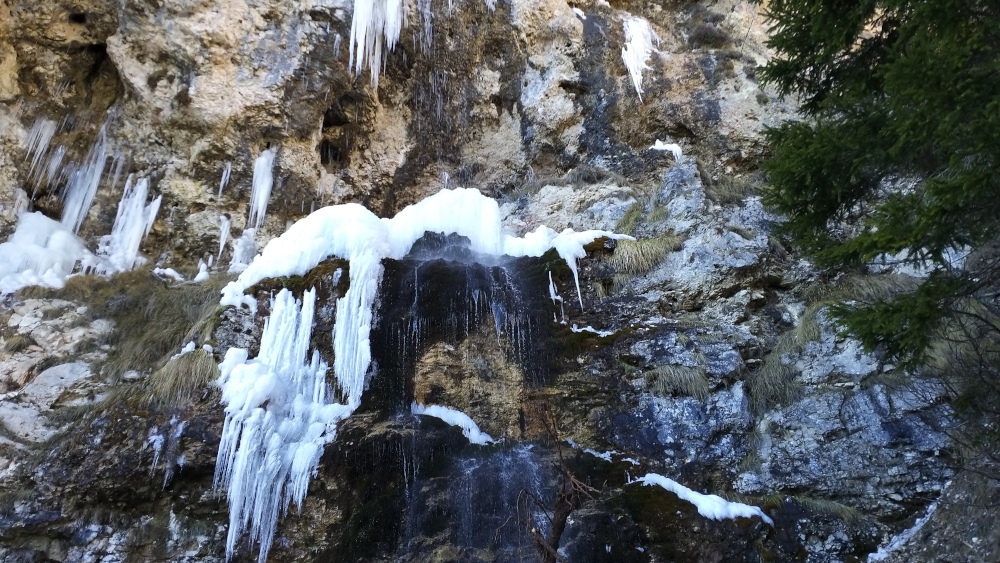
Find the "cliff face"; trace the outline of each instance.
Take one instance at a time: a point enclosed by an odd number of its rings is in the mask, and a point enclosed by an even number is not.
[[[357,201],[385,218],[445,187],[474,187],[499,201],[505,227],[519,235],[539,227],[612,230],[636,236],[637,242],[598,242],[580,264],[581,309],[572,274],[550,255],[503,267],[517,273],[516,302],[497,298],[526,328],[501,325],[498,311],[457,313],[448,284],[474,285],[499,274],[413,256],[386,263],[373,338],[376,362],[367,398],[327,446],[303,506],[281,520],[269,560],[858,561],[923,512],[953,473],[948,392],[933,382],[902,379],[835,330],[824,307],[865,290],[906,286],[902,276],[826,277],[792,255],[770,234],[775,220],[757,199],[762,128],[794,115],[795,108],[755,82],[754,68],[768,58],[765,22],[753,5],[741,2],[689,3],[525,1],[498,2],[417,0],[405,4],[407,25],[380,73],[378,87],[349,68],[352,4],[345,0],[56,0],[44,3],[11,0],[0,6],[0,234],[10,234],[24,205],[58,219],[71,163],[83,163],[99,140],[123,164],[120,176],[106,170],[79,235],[93,248],[111,229],[126,173],[147,178],[163,204],[141,249],[152,264],[192,278],[199,260],[211,261],[209,280],[195,285],[155,276],[147,267],[106,280],[80,275],[60,290],[27,289],[5,297],[0,312],[0,559],[7,561],[213,561],[226,559],[227,501],[212,485],[224,414],[213,382],[226,349],[240,346],[256,356],[271,293],[286,286],[297,293],[316,285],[320,298],[312,344],[332,366],[335,301],[349,286],[346,262],[326,261],[305,276],[268,280],[253,288],[261,313],[217,308],[220,289],[249,215],[255,158],[274,148],[274,187],[256,243],[262,245],[317,207]],[[673,493],[629,481],[655,471],[702,492],[761,507],[770,518],[710,519]],[[461,409],[502,445],[475,447],[454,427],[408,413],[411,400]],[[628,19],[643,17],[658,37],[637,93],[622,56]],[[427,323],[407,347],[399,336],[410,321]],[[257,547],[243,537],[235,559],[256,559]],[[212,348],[173,358],[187,341]],[[659,141],[680,145],[684,155],[649,148]],[[549,299],[549,281],[565,300]],[[459,316],[476,321],[454,329]],[[37,140],[50,122],[44,148]]]

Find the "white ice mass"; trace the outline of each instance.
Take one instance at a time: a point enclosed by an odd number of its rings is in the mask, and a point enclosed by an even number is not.
[[[622,57],[640,101],[642,100],[642,74],[643,70],[649,69],[647,63],[654,49],[654,45],[659,45],[660,39],[653,30],[648,21],[640,17],[630,16],[623,21],[625,37],[625,44],[622,49]]]
[[[631,483],[640,483],[646,486],[659,486],[674,493],[680,498],[695,505],[699,513],[704,517],[717,520],[727,519],[759,517],[769,525],[774,526],[773,520],[765,514],[760,508],[740,503],[727,501],[716,495],[706,495],[692,490],[670,479],[656,473],[649,473]]]
[[[15,231],[6,242],[0,244],[0,296],[30,285],[39,285],[57,288],[63,287],[66,279],[75,269],[93,265],[96,259],[85,247],[83,241],[62,224],[49,218],[38,212],[21,214]]]
[[[255,161],[250,203],[249,219],[247,224],[252,226],[256,231],[263,224],[273,185],[273,167],[277,151],[275,147],[262,151]]]
[[[486,445],[494,442],[493,438],[481,431],[476,423],[464,412],[448,407],[436,405],[425,405],[415,402],[411,406],[411,413],[415,415],[430,416],[441,420],[448,424],[462,429],[463,434],[471,443],[479,445]]]
[[[357,203],[325,207],[296,222],[281,236],[272,240],[223,291],[220,304],[256,308],[255,298],[244,294],[249,287],[266,278],[304,274],[331,255],[349,260],[350,289],[337,302],[333,340],[335,378],[347,404],[325,403],[325,366],[314,351],[311,363],[304,365],[316,298],[311,291],[304,296],[300,313],[288,291],[278,293],[263,335],[260,356],[248,362],[246,350],[230,349],[220,365],[226,421],[217,470],[217,481],[229,490],[230,506],[229,554],[244,529],[249,526],[252,540],[260,541],[262,562],[271,543],[279,513],[292,501],[300,504],[324,444],[334,436],[336,423],[359,407],[371,360],[370,339],[374,308],[383,270],[382,259],[402,259],[426,232],[460,235],[469,238],[471,250],[482,254],[537,257],[554,248],[577,275],[577,259],[585,256],[584,246],[601,237],[632,238],[605,231],[576,232],[569,228],[559,234],[544,225],[520,238],[503,232],[498,203],[473,189],[444,190],[400,211],[393,219],[382,219]],[[463,428],[470,440],[492,440],[461,412],[443,408],[414,405],[414,411],[441,418]]]
[[[230,508],[230,519],[227,542],[227,558],[231,556],[244,530],[249,529],[251,540],[260,543],[259,562],[264,563],[270,548],[279,516],[293,503],[300,509],[307,490],[309,479],[316,469],[324,444],[333,439],[337,423],[354,409],[328,401],[327,366],[316,351],[308,352],[315,302],[315,291],[306,291],[300,303],[286,289],[273,298],[272,313],[265,325],[258,356],[250,361],[246,350],[231,347],[220,365],[221,376],[218,380],[226,413],[215,474],[216,487],[226,489]]]
[[[126,182],[122,198],[119,203],[116,218],[110,235],[102,237],[97,253],[101,258],[101,263],[97,265],[97,273],[106,274],[127,271],[140,264],[142,260],[139,256],[139,245],[152,228],[163,196],[157,196],[147,206],[146,201],[148,193],[148,180],[143,178],[134,183],[131,175]]]

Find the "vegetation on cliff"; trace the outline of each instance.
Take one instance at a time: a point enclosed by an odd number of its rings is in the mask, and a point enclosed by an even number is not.
[[[781,124],[767,132],[774,153],[765,166],[771,182],[765,200],[787,217],[783,232],[823,268],[906,272],[921,281],[913,290],[882,299],[850,301],[835,310],[844,327],[871,349],[883,350],[889,363],[908,368],[957,368],[976,378],[974,385],[962,384],[982,395],[983,385],[996,389],[1000,342],[997,290],[1000,286],[1000,258],[996,251],[1000,212],[995,203],[1000,192],[1000,165],[995,148],[1000,145],[1000,4],[974,0],[861,0],[837,4],[815,0],[775,0],[766,9],[774,24],[770,44],[777,54],[757,75],[784,95],[799,97],[804,120]]]

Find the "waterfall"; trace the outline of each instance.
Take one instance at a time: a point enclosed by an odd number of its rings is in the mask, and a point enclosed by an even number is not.
[[[349,261],[350,288],[337,302],[333,337],[334,375],[345,404],[311,403],[307,411],[330,409],[325,428],[309,438],[317,461],[322,444],[333,436],[336,423],[360,407],[368,385],[387,387],[386,399],[401,409],[410,406],[405,374],[423,337],[432,334],[467,335],[470,328],[488,317],[492,321],[499,340],[502,334],[512,353],[525,366],[544,364],[531,357],[536,353],[533,323],[548,322],[544,307],[529,307],[518,285],[519,269],[509,267],[512,257],[537,257],[554,248],[576,275],[576,260],[586,255],[583,247],[600,237],[630,238],[604,231],[555,231],[543,226],[519,238],[503,232],[498,203],[473,189],[444,190],[402,210],[392,219],[382,219],[356,203],[321,208],[293,225],[282,235],[271,241],[223,292],[220,304],[256,308],[256,298],[245,294],[246,289],[266,278],[304,274],[332,255]],[[230,484],[230,536],[226,553],[231,556],[236,542],[249,521],[252,541],[259,541],[263,559],[272,541],[278,513],[292,500],[302,501],[284,494],[288,482],[304,496],[310,471],[293,476],[285,469],[261,462],[290,438],[273,436],[288,398],[288,385],[276,370],[302,363],[312,320],[314,293],[304,295],[301,314],[288,321],[291,296],[285,289],[275,299],[258,358],[248,363],[246,350],[232,349],[219,367],[228,423],[220,449],[217,482]],[[399,268],[401,263],[412,263],[416,283],[409,286],[418,315],[399,324],[379,322],[390,329],[375,331],[375,306],[383,289],[398,302],[406,287],[379,288],[387,268]],[[445,316],[427,315],[418,298],[420,269],[425,267],[458,268],[472,275],[470,284],[438,296],[461,306],[441,310]],[[380,374],[372,381],[373,350],[396,353],[399,347],[374,345],[375,340],[396,333],[413,336],[414,343],[404,342],[397,377]],[[428,233],[461,237],[461,246],[416,244]],[[292,380],[317,378],[320,367],[316,364],[300,374],[298,366],[291,373]],[[231,485],[247,481],[243,467],[263,467],[253,475],[254,489]],[[539,300],[548,299],[543,273],[534,285]],[[268,356],[282,346],[297,350],[279,361]],[[290,327],[276,336],[274,325],[296,324],[301,327],[294,340]],[[443,259],[426,261],[430,250]]]

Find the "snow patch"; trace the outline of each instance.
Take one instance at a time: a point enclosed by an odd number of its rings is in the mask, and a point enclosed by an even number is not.
[[[0,244],[0,295],[12,293],[23,287],[34,285],[56,288],[62,288],[77,266],[86,267],[94,264],[97,260],[86,248],[81,240],[66,226],[45,216],[39,212],[21,214],[16,229],[6,242]]]
[[[430,416],[441,420],[448,424],[462,429],[463,434],[472,444],[484,445],[496,442],[489,435],[481,431],[478,426],[468,415],[461,411],[444,406],[434,405],[424,405],[413,401],[411,408],[411,413],[415,415]]]
[[[696,492],[670,479],[656,473],[648,473],[643,477],[630,482],[630,484],[640,483],[646,486],[659,486],[674,493],[680,498],[695,505],[699,513],[704,517],[716,520],[759,517],[773,527],[773,520],[762,512],[760,508],[740,503],[730,502],[716,495],[707,495]]]
[[[651,150],[664,151],[670,151],[676,161],[680,161],[684,155],[681,148],[678,144],[672,143],[665,143],[658,139],[654,143],[650,148]]]

